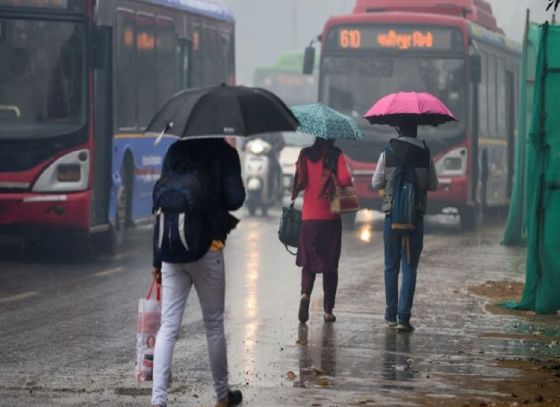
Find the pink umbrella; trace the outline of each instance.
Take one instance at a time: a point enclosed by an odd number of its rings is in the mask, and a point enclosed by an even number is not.
[[[429,125],[436,126],[443,123],[457,120],[451,111],[436,97],[428,93],[406,92],[400,92],[387,95],[379,100],[364,116],[371,124],[384,124],[397,126],[404,121],[413,122],[419,125]]]

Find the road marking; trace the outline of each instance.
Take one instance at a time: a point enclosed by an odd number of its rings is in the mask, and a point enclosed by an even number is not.
[[[7,297],[0,299],[0,303],[6,303],[18,301],[26,299],[34,296],[40,294],[37,292],[24,292],[19,294],[18,294]]]
[[[95,276],[99,277],[103,277],[121,272],[121,271],[125,271],[123,267],[118,267],[116,268],[110,269],[95,273]]]

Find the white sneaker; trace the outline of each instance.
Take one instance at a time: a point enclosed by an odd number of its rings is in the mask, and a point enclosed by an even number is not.
[[[386,326],[390,328],[394,328],[398,325],[396,321],[390,321],[385,319]]]
[[[414,331],[414,327],[409,323],[407,324],[403,324],[399,323],[396,327],[396,329],[400,332],[410,332]]]

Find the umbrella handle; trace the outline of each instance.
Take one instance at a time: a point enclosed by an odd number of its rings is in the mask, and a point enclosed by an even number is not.
[[[165,134],[165,128],[158,136],[155,140],[154,143],[155,146],[160,144],[160,143],[162,139]]]
[[[161,144],[160,143],[163,138],[165,134],[169,129],[173,128],[173,122],[169,122],[158,136],[154,142],[154,146],[155,145]]]

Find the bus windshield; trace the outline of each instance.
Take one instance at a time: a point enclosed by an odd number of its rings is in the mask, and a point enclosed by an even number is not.
[[[391,137],[397,134],[390,126],[370,125],[362,117],[374,103],[382,97],[393,92],[406,91],[428,92],[438,97],[454,114],[459,121],[436,127],[426,126],[419,127],[419,137],[426,139],[439,150],[438,145],[442,148],[464,135],[466,112],[465,61],[461,58],[444,58],[440,56],[435,57],[370,55],[371,56],[329,56],[324,58],[322,66],[321,97],[328,105],[358,120],[372,146],[379,151]],[[361,161],[370,161],[374,158],[366,159],[355,157]]]
[[[0,139],[47,137],[75,131],[85,123],[85,92],[86,87],[85,50],[86,29],[84,24],[58,21],[24,20],[0,18],[0,101]]]

